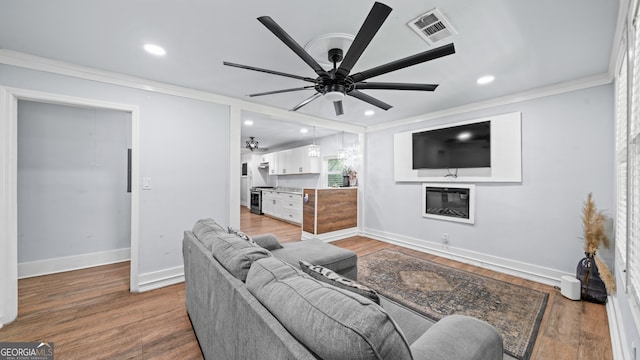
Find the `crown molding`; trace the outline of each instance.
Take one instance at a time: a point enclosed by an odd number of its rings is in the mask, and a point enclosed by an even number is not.
[[[273,107],[213,93],[154,81],[117,73],[81,66],[6,49],[0,49],[0,64],[4,64],[78,78],[147,91],[237,107],[243,110],[256,112],[279,119],[301,122],[305,124],[319,126],[357,133],[373,132],[476,111],[584,89],[609,84],[613,81],[613,73],[609,72],[562,83],[474,103],[469,104],[376,125],[368,126],[355,125]]]
[[[280,119],[299,122],[309,125],[313,125],[357,133],[365,133],[366,127],[295,112],[283,109],[204,91],[145,79],[103,70],[78,65],[62,61],[50,59],[29,54],[6,49],[0,49],[0,64],[4,64],[34,70],[72,77],[147,91],[219,104],[236,107],[245,110],[260,113]]]
[[[382,124],[367,127],[367,132],[374,132],[402,126],[414,124],[446,117],[507,105],[535,99],[605,85],[612,83],[613,79],[612,75],[607,73],[597,75],[583,78],[576,80],[530,90],[488,100],[468,104],[439,111],[423,114]]]

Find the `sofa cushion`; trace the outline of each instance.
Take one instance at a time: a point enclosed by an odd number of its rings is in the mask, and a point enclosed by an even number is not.
[[[303,240],[284,244],[282,249],[273,250],[273,255],[278,258],[297,267],[300,260],[323,266],[343,275],[347,269],[357,269],[357,255],[352,251],[326,243],[320,239]]]
[[[208,218],[199,220],[195,223],[192,230],[194,234],[205,246],[208,250],[212,250],[213,241],[215,237],[219,235],[228,233],[228,231],[220,225],[216,223],[213,219]]]
[[[395,360],[412,359],[408,343],[396,324],[380,306],[361,296],[323,283],[303,273],[299,269],[276,258],[271,257],[255,261],[248,274],[246,283],[249,290],[282,324],[294,336],[321,359],[391,359]]]
[[[451,315],[445,317],[436,323],[410,346],[415,354],[420,354],[420,359],[433,359],[488,360],[503,359],[503,340],[498,331],[491,325],[476,318],[460,315]]]
[[[234,234],[241,238],[242,239],[254,245],[258,245],[256,243],[250,236],[236,228],[231,226],[229,226],[228,229],[228,233],[230,234]]]
[[[302,260],[300,262],[300,267],[303,272],[320,281],[324,282],[342,289],[348,290],[365,297],[373,301],[380,306],[380,299],[376,291],[351,279],[346,278],[323,266],[310,264],[309,262]]]
[[[252,244],[234,234],[222,234],[212,238],[212,254],[217,261],[235,277],[242,281],[245,281],[250,267],[254,261],[260,259],[272,256],[269,251],[261,247]]]

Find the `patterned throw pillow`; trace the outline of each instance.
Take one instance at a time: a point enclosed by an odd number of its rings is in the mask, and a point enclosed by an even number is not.
[[[243,239],[247,241],[253,245],[258,246],[258,245],[250,236],[236,228],[230,226],[228,227],[228,231],[230,234],[234,234]]]
[[[345,290],[348,290],[365,297],[380,305],[380,300],[376,291],[368,287],[350,279],[344,277],[331,270],[319,265],[314,265],[304,260],[300,260],[299,263],[302,271],[314,278],[318,280]]]

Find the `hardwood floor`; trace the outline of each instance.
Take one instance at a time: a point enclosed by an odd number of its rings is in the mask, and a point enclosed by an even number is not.
[[[203,359],[185,309],[184,283],[152,291],[134,294],[129,292],[129,262],[103,266],[19,280],[19,312],[17,320],[0,329],[0,342],[46,341],[54,343],[54,355],[57,359]]]
[[[0,330],[0,342],[27,341],[54,341],[55,359],[203,359],[185,309],[184,284],[179,284],[139,294],[131,294],[128,289],[129,263],[120,263],[75,271],[19,280],[19,318]],[[552,287],[418,252],[404,249],[416,256],[502,280],[548,292],[549,300],[531,359],[538,360],[612,359],[611,346],[606,311],[603,305],[568,300]],[[241,215],[241,230],[250,235],[272,233],[284,242],[295,241],[300,238],[300,228],[277,220],[251,214],[243,208]],[[332,243],[353,250],[360,256],[385,248],[396,248],[394,245],[362,237],[353,237]]]

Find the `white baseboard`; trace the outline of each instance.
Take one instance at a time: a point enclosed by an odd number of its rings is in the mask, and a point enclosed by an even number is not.
[[[446,258],[481,267],[553,286],[560,286],[560,278],[563,276],[574,276],[574,274],[526,263],[467,250],[457,248],[442,244],[371,229],[365,229],[362,235],[367,237]]]
[[[36,261],[19,263],[18,266],[18,277],[19,279],[69,271],[98,266],[126,261],[130,261],[130,249],[127,248],[113,250],[79,255],[49,259]]]
[[[357,228],[348,228],[350,229],[339,230],[321,234],[316,235],[303,231],[301,236],[302,240],[319,239],[325,242],[331,242],[335,241],[349,237],[360,235]]]
[[[153,272],[138,275],[139,285],[138,291],[143,292],[152,290],[179,283],[184,282],[184,266],[177,266],[177,267],[165,269]]]

